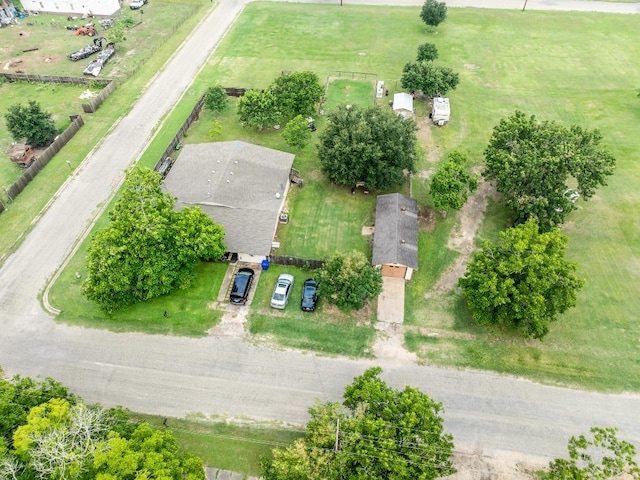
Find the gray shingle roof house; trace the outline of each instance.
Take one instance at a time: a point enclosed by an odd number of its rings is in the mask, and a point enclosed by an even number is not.
[[[407,280],[411,278],[412,272],[418,268],[418,226],[417,219],[418,209],[416,200],[398,193],[377,196],[373,248],[372,265],[381,267],[382,276],[402,277]]]
[[[239,141],[184,145],[178,157],[164,181],[164,190],[177,197],[176,208],[188,205],[197,205],[217,223],[224,226],[227,250],[248,261],[259,261],[270,253],[280,214],[283,208],[289,186],[289,176],[294,158],[292,154]]]

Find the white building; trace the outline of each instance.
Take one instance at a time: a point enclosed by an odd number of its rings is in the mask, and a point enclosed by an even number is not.
[[[121,8],[119,0],[22,0],[23,8],[27,11],[33,12],[54,13],[69,15],[81,15],[90,14],[100,16],[111,16],[118,12]]]
[[[393,111],[402,116],[406,118],[413,117],[414,113],[413,100],[413,96],[407,93],[402,92],[400,93],[395,93],[393,100]]]

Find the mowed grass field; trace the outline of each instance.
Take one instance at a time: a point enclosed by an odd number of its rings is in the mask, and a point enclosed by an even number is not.
[[[429,288],[458,255],[446,249],[446,241],[455,221],[440,222],[434,234],[421,234],[421,269],[408,287],[407,319],[409,344],[427,361],[438,364],[489,369],[604,390],[636,390],[640,388],[639,326],[635,320],[640,304],[640,251],[639,222],[635,210],[639,200],[640,172],[640,137],[636,133],[640,112],[640,100],[635,96],[640,83],[640,47],[634,39],[640,25],[640,17],[623,15],[450,9],[447,21],[438,27],[437,34],[426,31],[415,8],[380,8],[256,3],[248,6],[239,21],[210,61],[212,78],[230,86],[264,87],[283,70],[312,69],[322,78],[335,70],[374,72],[394,89],[404,64],[414,58],[416,46],[427,41],[437,44],[440,54],[438,62],[454,69],[462,75],[459,87],[451,95],[453,120],[446,128],[432,130],[441,154],[458,147],[468,153],[474,165],[482,163],[482,153],[494,125],[517,108],[541,118],[599,128],[619,163],[615,174],[590,202],[580,202],[580,210],[571,215],[564,230],[570,237],[568,257],[580,264],[580,273],[588,282],[579,295],[578,307],[564,315],[544,342],[528,342],[502,333],[479,330],[471,321],[459,294],[424,298]],[[488,214],[482,234],[493,238],[509,217],[497,204]],[[442,333],[437,337],[424,336],[431,327]]]
[[[618,161],[618,168],[608,185],[571,215],[563,229],[570,237],[568,257],[580,264],[579,272],[588,282],[579,295],[578,306],[560,319],[544,342],[525,341],[499,332],[478,329],[472,322],[458,293],[427,296],[428,291],[459,254],[446,249],[447,240],[456,222],[452,214],[446,221],[438,218],[434,233],[422,232],[420,238],[420,268],[407,288],[406,321],[408,346],[429,363],[487,369],[602,390],[640,390],[640,330],[635,321],[640,305],[640,238],[635,208],[638,204],[640,137],[636,132],[640,113],[638,56],[640,48],[634,40],[640,25],[640,17],[622,15],[449,9],[449,18],[434,33],[427,31],[419,18],[419,8],[404,8],[252,3],[245,10],[187,93],[179,115],[168,119],[175,127],[161,130],[150,151],[161,151],[199,95],[210,85],[219,81],[223,86],[265,88],[281,71],[312,70],[324,80],[333,70],[374,72],[394,91],[404,64],[414,58],[417,46],[425,41],[437,44],[440,54],[439,63],[460,71],[461,83],[452,94],[452,122],[443,129],[431,129],[440,156],[455,148],[466,151],[474,164],[481,165],[483,149],[495,124],[517,108],[541,118],[599,128]],[[373,202],[375,192],[369,197],[324,188],[314,192],[313,186],[323,184],[312,144],[296,154],[295,167],[301,170],[307,186],[291,193],[292,223],[277,233],[286,254],[305,256],[324,255],[332,249],[352,249],[340,240],[319,247],[331,227],[317,222],[317,234],[299,235],[300,227],[329,201],[335,201],[335,209],[351,209],[349,201]],[[231,114],[223,119],[223,139],[243,138],[277,148],[282,143],[277,134],[241,130]],[[508,215],[497,202],[491,204],[479,234],[492,239],[508,222]],[[187,141],[207,141],[211,117],[204,114]],[[427,184],[418,178],[413,181],[420,200],[428,202]],[[352,223],[372,221],[372,207],[361,208],[370,216],[356,218]],[[157,153],[143,155],[143,163],[154,164]],[[311,213],[299,215],[307,207]]]

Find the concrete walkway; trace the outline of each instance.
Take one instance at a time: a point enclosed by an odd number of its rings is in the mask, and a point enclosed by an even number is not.
[[[383,291],[378,297],[377,318],[379,322],[402,324],[404,320],[405,278],[383,277]]]
[[[206,479],[209,480],[261,480],[261,477],[249,476],[240,473],[234,472],[228,470],[224,470],[213,468],[206,467],[205,470]]]

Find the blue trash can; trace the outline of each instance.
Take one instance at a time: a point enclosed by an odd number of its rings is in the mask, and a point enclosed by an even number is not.
[[[265,258],[261,263],[262,270],[268,270],[269,266],[269,260]]]

